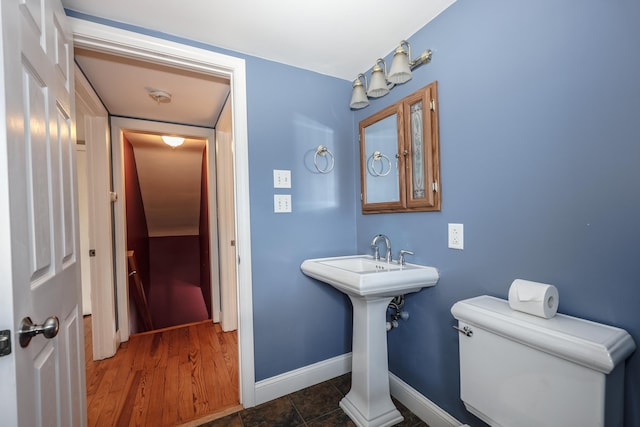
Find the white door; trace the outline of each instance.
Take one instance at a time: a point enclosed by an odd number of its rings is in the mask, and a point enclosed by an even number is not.
[[[76,188],[74,157],[72,38],[60,0],[1,0],[0,5],[1,32],[0,137],[0,281],[0,329],[10,330],[12,348],[10,354],[0,358],[0,424],[10,426],[81,426],[86,424],[83,335],[82,316],[79,309],[80,281]],[[39,326],[54,315],[59,321],[59,332],[54,336],[55,322],[49,321],[51,334],[40,334],[33,337],[27,346],[21,347],[19,338],[22,318],[29,317]]]

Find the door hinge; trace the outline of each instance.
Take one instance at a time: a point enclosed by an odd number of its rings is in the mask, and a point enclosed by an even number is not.
[[[11,331],[9,330],[3,330],[1,331],[0,332],[0,357],[8,355],[11,353]]]
[[[96,250],[94,249],[90,249],[89,252],[89,257],[95,257],[96,255]]]
[[[436,100],[432,99],[429,104],[430,110],[435,111],[435,101]]]
[[[437,182],[433,182],[432,185],[432,191],[434,192],[438,192],[438,184]]]

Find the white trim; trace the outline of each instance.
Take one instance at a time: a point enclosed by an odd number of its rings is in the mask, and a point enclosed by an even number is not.
[[[87,197],[89,220],[89,241],[91,248],[96,250],[96,256],[90,258],[92,322],[92,360],[100,360],[113,356],[120,342],[115,336],[114,288],[112,248],[112,229],[111,204],[109,196],[111,183],[110,162],[110,144],[108,124],[108,114],[88,81],[75,65],[75,83],[76,111],[81,107],[84,113],[84,123],[87,158],[87,170],[92,172],[87,174]]]
[[[220,284],[218,298],[214,302],[222,330],[226,332],[236,330],[238,326],[238,299],[235,285],[237,274],[238,259],[235,244],[236,237],[235,232],[235,204],[233,186],[221,185],[216,188],[216,193],[210,197],[216,197],[218,201],[218,212],[210,212],[212,222],[217,220],[219,232],[219,260],[220,274],[219,278]],[[235,179],[233,167],[233,149],[232,118],[230,100],[227,100],[216,124],[216,160],[218,167],[216,171],[218,182],[225,183],[233,183]]]
[[[462,423],[449,414],[409,385],[389,371],[390,387],[392,396],[399,401],[412,412],[431,427],[458,427]]]
[[[74,35],[74,46],[136,58],[151,62],[166,64],[176,67],[229,78],[231,83],[232,107],[236,179],[235,184],[237,252],[242,263],[238,267],[237,281],[239,312],[239,326],[238,330],[239,350],[240,400],[245,407],[255,406],[255,385],[253,329],[252,287],[249,182],[245,60],[197,48],[75,18],[69,18]]]
[[[260,404],[286,395],[291,393],[331,379],[351,371],[352,363],[352,356],[350,352],[342,355],[275,376],[256,383],[256,404]]]
[[[219,244],[218,246],[219,236],[218,222],[214,220],[215,216],[211,214],[217,212],[218,206],[218,202],[215,196],[218,186],[217,175],[216,148],[217,144],[215,130],[211,129],[209,138],[207,139],[206,154],[207,155],[206,162],[207,166],[206,169],[208,212],[209,242],[210,290],[210,297],[211,315],[214,322],[219,321],[219,313],[217,320],[213,302],[215,299],[219,299],[220,287]]]

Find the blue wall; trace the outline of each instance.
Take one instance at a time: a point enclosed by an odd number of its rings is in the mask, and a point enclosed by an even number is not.
[[[412,213],[358,216],[358,249],[366,254],[373,234],[387,233],[396,251],[402,248],[416,251],[409,260],[438,267],[441,277],[437,286],[406,297],[411,318],[389,334],[390,370],[461,421],[478,424],[459,401],[458,339],[450,307],[458,300],[484,294],[506,298],[510,283],[518,277],[557,285],[560,296],[560,312],[624,328],[640,346],[640,249],[640,54],[640,4],[637,0],[605,1],[554,1],[520,2],[460,0],[409,39],[414,54],[425,48],[434,49],[433,62],[414,71],[414,79],[355,114],[354,133],[359,121],[434,80],[439,82],[442,209],[440,213]],[[626,365],[625,426],[640,426],[640,351],[636,351]],[[447,249],[447,223],[464,223],[465,250]]]
[[[416,252],[410,261],[436,266],[442,276],[437,286],[406,297],[411,318],[389,334],[390,368],[395,374],[461,421],[479,423],[463,407],[459,397],[458,343],[449,307],[457,300],[483,294],[506,298],[508,287],[516,277],[556,284],[560,293],[560,312],[622,327],[640,344],[639,284],[640,240],[640,93],[640,3],[636,0],[605,0],[516,2],[460,0],[409,39],[415,55],[425,47],[434,50],[432,63],[415,70],[413,80],[392,90],[391,94],[352,114],[347,107],[352,83],[206,45],[112,22],[107,24],[247,59],[249,154],[256,377],[257,381],[350,351],[350,306],[346,299],[330,287],[303,276],[298,268],[303,259],[368,251],[372,235],[385,232],[392,240],[394,251],[408,249]],[[439,81],[442,212],[360,215],[357,122],[435,80]],[[640,427],[640,351],[627,362],[625,390],[625,426]],[[293,214],[273,214],[273,194],[289,192],[272,188],[272,169],[292,169]],[[335,170],[327,176],[313,172],[312,150],[322,142],[337,156]],[[446,231],[449,222],[465,223],[465,250],[447,250]]]
[[[349,82],[262,60],[248,59],[247,63],[252,261],[256,381],[267,378],[348,352],[351,347],[351,313],[347,298],[332,287],[304,276],[299,269],[303,259],[355,253],[355,175],[351,172],[356,159],[352,139],[352,116],[348,107],[351,86]],[[325,145],[335,157],[334,170],[327,174],[318,173],[314,166],[313,155],[318,145]],[[273,189],[273,169],[288,169],[292,171],[292,190]],[[273,193],[292,195],[292,214],[273,214]]]

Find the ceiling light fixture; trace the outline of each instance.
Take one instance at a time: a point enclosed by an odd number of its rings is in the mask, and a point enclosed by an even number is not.
[[[148,92],[149,97],[150,97],[159,104],[162,103],[170,103],[172,98],[172,94],[169,92],[162,90],[151,88],[145,88]]]
[[[173,136],[162,136],[162,139],[165,143],[173,148],[175,148],[178,146],[182,145],[184,142],[185,138],[181,137]]]
[[[412,70],[420,65],[430,62],[432,57],[432,50],[426,50],[419,56],[412,60],[411,57],[411,48],[409,42],[402,40],[399,46],[395,49],[390,70],[388,76],[386,70],[386,63],[382,58],[377,59],[372,70],[368,89],[363,86],[360,77],[364,77],[365,82],[365,87],[367,83],[365,74],[359,74],[353,84],[352,95],[350,105],[351,109],[360,109],[369,105],[369,98],[376,98],[386,95],[397,84],[401,84],[409,81],[412,77]],[[378,64],[382,63],[382,67]]]

